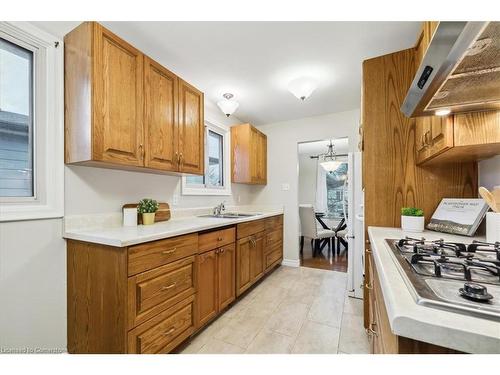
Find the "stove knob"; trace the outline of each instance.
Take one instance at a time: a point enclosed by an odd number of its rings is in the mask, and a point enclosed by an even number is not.
[[[487,288],[482,285],[475,283],[469,283],[469,282],[464,284],[464,288],[465,292],[469,294],[482,295],[486,295],[487,293]]]

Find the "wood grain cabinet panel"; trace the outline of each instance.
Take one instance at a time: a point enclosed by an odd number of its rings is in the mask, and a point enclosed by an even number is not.
[[[201,92],[96,22],[84,22],[65,36],[65,163],[163,173],[175,173],[204,174],[204,96]]]
[[[250,236],[243,238],[238,240],[236,246],[236,258],[237,262],[236,267],[236,293],[238,297],[240,295],[251,286],[252,280],[250,268],[251,259],[251,255],[253,244]]]
[[[180,164],[179,171],[194,174],[203,174],[204,170],[204,98],[203,93],[198,90],[183,80],[179,80],[179,123],[178,127],[179,137],[179,156]]]
[[[196,292],[195,256],[191,256],[139,274],[128,278],[128,310],[129,316],[128,323],[130,329],[142,323],[166,309],[188,297]]]
[[[128,334],[128,353],[139,354],[145,354],[168,353],[191,335],[194,331],[194,296],[191,296],[132,330]]]
[[[199,253],[203,253],[205,251],[213,249],[230,244],[235,242],[236,232],[235,227],[224,229],[202,233],[200,233],[198,237],[199,243]]]
[[[218,254],[217,272],[218,280],[218,310],[221,311],[236,299],[236,285],[235,281],[236,277],[236,248],[234,242],[233,244],[220,248]]]
[[[264,270],[264,259],[265,237],[265,232],[261,232],[252,236],[252,244],[250,254],[250,276],[252,284],[259,280],[263,276]]]
[[[217,263],[217,250],[212,250],[198,256],[198,284],[197,307],[196,327],[200,327],[215,317],[218,311],[218,305],[217,300],[218,296]]]
[[[179,162],[178,153],[178,131],[177,127],[178,115],[178,79],[176,75],[146,56],[144,60],[145,108],[145,166],[147,167],[169,171],[177,171]]]
[[[231,148],[232,156],[231,161],[232,179],[232,183],[257,184],[267,185],[267,136],[254,127],[250,124],[244,124],[231,127]]]
[[[198,233],[191,234],[165,239],[132,246],[128,247],[128,272],[129,276],[169,263],[182,258],[196,254],[198,250]]]

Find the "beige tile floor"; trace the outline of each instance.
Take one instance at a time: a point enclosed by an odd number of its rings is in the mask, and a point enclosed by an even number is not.
[[[362,301],[348,297],[345,292],[346,286],[346,273],[301,267],[297,268],[281,266],[231,307],[222,315],[191,340],[181,353],[229,354],[234,353],[299,353],[318,354],[322,353],[341,354],[369,353],[368,341],[363,326]]]

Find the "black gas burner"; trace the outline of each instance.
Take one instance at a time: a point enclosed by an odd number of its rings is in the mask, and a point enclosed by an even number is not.
[[[397,247],[402,254],[411,265],[415,272],[421,275],[448,278],[459,280],[500,284],[500,243],[491,244],[489,243],[474,241],[470,244],[466,244],[454,242],[448,242],[441,239],[431,241],[423,239],[418,239],[406,237],[397,242]]]

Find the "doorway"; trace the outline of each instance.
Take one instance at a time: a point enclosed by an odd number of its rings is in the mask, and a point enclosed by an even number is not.
[[[312,234],[306,233],[301,243],[300,261],[301,266],[343,272],[348,272],[348,244],[344,237],[346,233],[347,226],[346,222],[348,205],[348,139],[344,138],[332,139],[308,142],[302,142],[298,144],[299,175],[299,210],[309,211],[307,206],[312,206],[314,213],[318,236],[328,236],[321,239],[314,239]],[[330,155],[335,155],[334,159]]]

